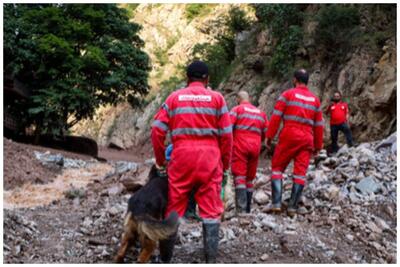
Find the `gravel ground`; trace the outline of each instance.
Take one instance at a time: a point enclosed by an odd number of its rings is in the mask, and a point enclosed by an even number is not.
[[[334,174],[338,177],[340,163],[348,155],[353,155],[360,162],[358,171],[369,174],[373,165],[375,171],[379,172],[380,156],[386,155],[386,150],[375,155],[376,162],[365,162],[360,158],[369,153],[358,149],[349,150],[337,156],[338,162],[332,165],[330,161],[333,157],[322,156],[319,163],[310,167],[310,181],[304,193],[303,205],[311,210],[308,214],[289,218],[285,214],[271,215],[264,212],[270,196],[269,168],[262,168],[258,170],[253,209],[251,215],[239,217],[235,216],[231,206],[226,211],[227,219],[221,224],[218,262],[223,263],[396,263],[397,210],[395,194],[392,190],[396,183],[396,176],[385,175],[380,179],[375,176],[375,182],[382,188],[375,193],[362,194],[356,185],[367,177],[359,177],[357,182],[350,179],[325,179],[321,181],[313,177],[322,170],[327,177]],[[128,180],[144,183],[149,165],[109,161],[105,164],[86,159],[86,164],[77,168],[63,168],[59,174],[51,173],[52,177],[43,184],[35,184],[37,190],[53,196],[50,201],[28,206],[29,201],[20,201],[18,206],[12,205],[30,192],[17,188],[6,190],[8,194],[20,196],[4,201],[9,208],[4,209],[4,263],[110,263],[118,248],[122,231],[123,218],[130,194],[123,185]],[[173,263],[194,263],[203,262],[201,223],[191,221],[182,224],[179,229],[179,240],[176,245]],[[84,182],[65,184],[61,194],[56,195],[44,188],[53,185],[56,180],[68,176],[71,182],[79,176],[85,176]],[[138,246],[128,252],[125,262],[135,262],[138,254]],[[388,169],[397,163],[389,158],[383,158]],[[292,179],[285,179],[285,188],[290,188]],[[285,190],[284,199],[291,191]],[[31,179],[22,176],[22,181]],[[157,263],[156,255],[152,260]]]

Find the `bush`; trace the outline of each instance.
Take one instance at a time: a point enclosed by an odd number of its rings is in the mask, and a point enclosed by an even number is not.
[[[225,18],[227,27],[228,27],[228,31],[235,33],[241,32],[250,28],[250,21],[246,16],[246,12],[241,9],[240,8],[235,6],[230,9],[227,17]]]
[[[212,44],[208,43],[196,44],[192,51],[192,55],[189,61],[197,59],[204,61],[209,67],[210,78],[209,83],[212,88],[217,88],[224,79],[232,71],[232,62],[235,58],[235,42],[234,40],[236,33],[246,30],[250,27],[250,20],[246,17],[246,13],[238,7],[232,7],[226,16],[220,18],[212,22],[214,27],[220,28],[222,29],[219,34],[215,37],[216,42]]]
[[[318,26],[315,33],[316,34],[315,39],[318,45],[322,46],[326,51],[326,55],[330,56],[330,60],[337,60],[345,54],[350,48],[352,43],[359,31],[360,17],[358,9],[356,7],[347,5],[324,5],[318,12],[317,17]]]
[[[277,77],[284,77],[292,73],[295,61],[295,54],[302,41],[303,32],[301,27],[297,26],[290,26],[285,36],[282,37],[282,38],[275,48],[273,55],[269,64],[268,68],[271,73],[272,74]]]
[[[190,21],[199,16],[204,15],[211,11],[211,6],[213,5],[207,4],[188,4],[185,6],[186,16],[187,20]]]
[[[129,17],[134,17],[136,9],[139,5],[140,4],[121,4],[121,7],[126,9]]]
[[[273,35],[277,38],[281,38],[285,35],[287,30],[289,29],[290,25],[301,25],[303,20],[303,15],[301,5],[293,4],[254,4],[255,11],[256,16],[259,22],[269,27]]]
[[[216,88],[227,74],[227,70],[232,60],[230,53],[226,49],[226,47],[220,42],[213,44],[205,43],[201,44],[197,44],[194,46],[192,54],[193,58],[192,60],[197,59],[204,61],[208,65],[209,69],[210,77],[209,83],[212,88]]]
[[[267,26],[276,40],[273,54],[270,60],[265,64],[269,73],[277,78],[283,78],[293,71],[296,59],[295,54],[297,50],[302,44],[303,34],[302,25],[304,16],[302,11],[303,5],[285,4],[253,4],[256,11],[256,16],[259,22]]]
[[[164,66],[168,61],[168,59],[167,50],[165,50],[161,48],[157,48],[154,52],[155,57],[156,56],[158,63],[162,66]]]

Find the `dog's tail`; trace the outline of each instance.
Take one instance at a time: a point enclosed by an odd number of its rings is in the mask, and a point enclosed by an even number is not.
[[[138,230],[144,233],[150,240],[156,241],[166,239],[170,236],[176,232],[179,225],[179,215],[174,211],[165,219],[160,221],[149,217],[137,217],[136,219],[138,222]]]

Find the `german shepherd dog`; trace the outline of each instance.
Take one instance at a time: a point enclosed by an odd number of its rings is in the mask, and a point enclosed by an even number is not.
[[[148,182],[131,196],[128,202],[128,208],[124,223],[124,231],[122,238],[121,245],[115,258],[115,262],[120,263],[124,262],[124,258],[127,250],[131,245],[134,245],[136,240],[140,241],[141,250],[137,260],[140,264],[148,262],[157,246],[158,241],[166,239],[177,231],[179,221],[179,217],[176,212],[172,212],[167,219],[163,219],[167,203],[168,189],[168,181],[167,177],[160,177],[154,164],[149,173],[149,178]]]

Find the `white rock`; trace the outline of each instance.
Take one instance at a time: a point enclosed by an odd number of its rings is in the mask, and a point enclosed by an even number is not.
[[[361,193],[366,194],[373,193],[377,193],[380,189],[380,185],[376,182],[372,176],[370,176],[363,179],[358,183],[357,183],[356,187]]]
[[[263,191],[262,190],[258,190],[254,196],[254,199],[256,203],[262,205],[268,203],[269,199],[268,195]]]
[[[265,217],[261,222],[262,225],[267,227],[273,230],[277,227],[278,227],[278,224],[274,222],[274,221],[267,217]]]
[[[335,185],[332,184],[328,189],[328,196],[330,200],[331,200],[335,199],[338,195],[340,190],[340,188]]]
[[[119,210],[115,207],[111,207],[108,211],[110,214],[114,216],[118,214],[119,212]]]
[[[377,226],[381,228],[384,231],[390,229],[390,226],[382,219],[378,217],[375,217],[375,221]]]
[[[381,233],[382,231],[383,230],[376,225],[376,224],[371,221],[369,223],[368,221],[367,227],[373,232],[377,233]]]
[[[269,258],[268,254],[263,254],[260,259],[263,261],[265,261]]]
[[[107,190],[108,194],[108,195],[112,196],[113,195],[118,195],[123,191],[123,187],[120,185],[116,185],[112,187]]]

